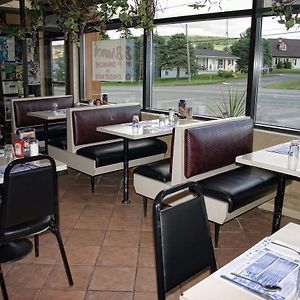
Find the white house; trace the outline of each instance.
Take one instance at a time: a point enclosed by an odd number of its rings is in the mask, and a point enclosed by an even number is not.
[[[282,63],[287,62],[291,62],[292,69],[300,69],[300,40],[292,39],[284,39],[280,38],[278,39],[270,39],[271,44],[272,58],[272,66],[276,68],[277,65],[280,60]]]
[[[224,51],[213,50],[207,49],[195,49],[195,54],[197,61],[198,67],[199,65],[200,70],[215,71],[222,69],[230,71],[236,71],[237,61],[240,58],[229,53]]]

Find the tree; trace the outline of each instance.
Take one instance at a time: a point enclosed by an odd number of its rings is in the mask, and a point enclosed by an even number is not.
[[[249,58],[250,40],[250,36],[251,30],[249,27],[245,32],[240,35],[240,39],[232,44],[231,49],[232,54],[239,57],[238,63],[239,69],[248,67]],[[262,39],[262,58],[263,56],[262,62],[264,66],[271,66],[272,64],[272,60],[271,45],[270,41],[266,39]]]
[[[272,65],[272,56],[271,43],[270,41],[266,39],[262,39],[262,50],[263,62],[263,66],[267,66],[271,67]]]
[[[170,70],[174,68],[177,70],[176,77],[178,80],[180,73],[180,69],[182,68],[186,70],[188,65],[187,56],[187,37],[183,34],[175,34],[170,37],[167,42],[166,47],[166,52],[164,55],[164,60],[163,67]],[[191,72],[193,75],[196,71],[195,54],[193,48],[190,48],[190,60]]]
[[[154,60],[155,71],[154,72],[155,77],[160,77],[161,71],[165,66],[165,62],[167,53],[167,41],[166,37],[160,36],[158,34],[154,34],[153,39]]]
[[[238,62],[237,62],[239,69],[248,67],[249,56],[250,40],[250,28],[247,28],[245,32],[240,35],[240,39],[232,44],[231,49],[231,53],[239,58]]]
[[[197,42],[195,46],[195,48],[205,49],[214,50],[214,43],[211,41],[199,41],[201,42]]]

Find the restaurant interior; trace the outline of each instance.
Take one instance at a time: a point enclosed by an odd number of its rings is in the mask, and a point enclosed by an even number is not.
[[[1,186],[0,221],[0,299],[172,300],[221,299],[300,299],[300,162],[300,105],[298,101],[300,94],[300,0],[197,0],[76,1],[0,0],[0,182]]]

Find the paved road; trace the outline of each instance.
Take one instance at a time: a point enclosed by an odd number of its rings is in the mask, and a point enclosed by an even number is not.
[[[177,107],[179,99],[186,99],[191,103],[195,114],[208,115],[212,115],[216,110],[216,105],[221,103],[223,99],[228,99],[228,93],[229,89],[232,91],[238,90],[242,91],[246,89],[246,80],[235,80],[216,84],[181,86],[156,86],[153,90],[153,99],[152,108],[166,110],[170,107]],[[258,93],[257,120],[260,123],[275,125],[300,129],[300,90],[277,90],[264,88],[273,83],[294,80],[300,80],[300,75],[294,74],[283,74],[281,75],[266,76],[262,78]],[[141,87],[117,87],[107,87],[102,91],[109,95],[109,100],[115,102],[141,102],[142,96],[142,91]]]
[[[212,115],[216,110],[217,104],[221,105],[222,99],[228,99],[228,94],[229,88],[233,91],[238,90],[242,91],[246,89],[246,79],[244,80],[233,80],[226,82],[215,84],[183,86],[156,86],[153,90],[153,102],[151,106],[153,109],[166,110],[171,107],[177,108],[179,99],[187,99],[192,106],[194,114],[207,115]],[[258,92],[257,115],[257,122],[269,125],[274,125],[293,128],[300,129],[300,90],[278,90],[266,88],[268,85],[285,81],[300,80],[300,74],[278,74],[280,75],[262,76],[260,87]],[[102,88],[102,93],[108,93],[109,101],[116,102],[142,102],[142,87],[134,86],[133,87],[127,86],[122,87],[112,86]],[[57,91],[61,94],[63,91]]]

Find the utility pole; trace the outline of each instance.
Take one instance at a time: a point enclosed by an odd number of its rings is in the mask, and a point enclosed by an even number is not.
[[[186,40],[187,56],[188,77],[189,83],[191,80],[191,74],[190,59],[189,43],[188,38],[188,27],[186,23],[185,27],[186,31]]]

